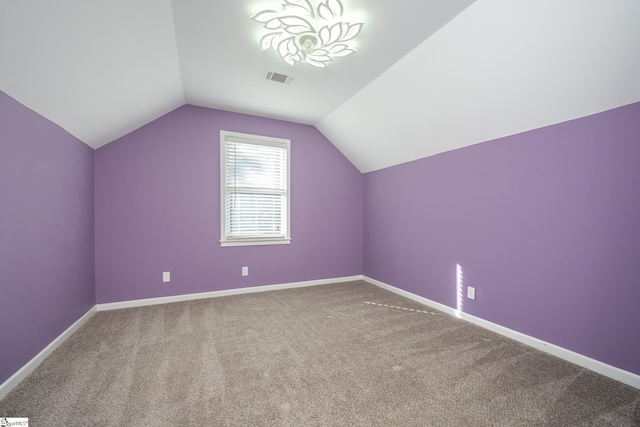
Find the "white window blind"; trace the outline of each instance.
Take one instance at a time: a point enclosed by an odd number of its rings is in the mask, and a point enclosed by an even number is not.
[[[280,139],[241,134],[221,131],[221,177],[222,185],[221,206],[222,210],[221,243],[225,245],[289,243],[289,141]]]

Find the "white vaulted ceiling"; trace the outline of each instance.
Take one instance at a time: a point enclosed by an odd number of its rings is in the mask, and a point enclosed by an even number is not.
[[[577,118],[640,101],[640,0],[479,0],[319,123],[317,127],[364,172],[374,170],[462,147]]]
[[[636,0],[363,0],[344,0],[345,9],[356,11],[366,24],[357,42],[357,54],[331,62],[327,69],[316,69],[306,64],[286,65],[274,51],[261,51],[258,45],[260,25],[248,18],[259,9],[280,7],[282,0],[55,0],[0,0],[0,90],[52,121],[95,149],[186,103],[316,125],[363,173],[438,153],[640,101],[640,2]],[[267,70],[293,76],[290,86],[263,79]]]

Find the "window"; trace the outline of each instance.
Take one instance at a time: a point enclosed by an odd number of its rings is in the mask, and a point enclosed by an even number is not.
[[[290,244],[289,219],[290,194],[289,189],[289,162],[290,140],[221,131],[221,246]]]

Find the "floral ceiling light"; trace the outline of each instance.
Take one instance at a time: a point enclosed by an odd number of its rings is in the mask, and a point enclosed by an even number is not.
[[[303,62],[316,67],[327,68],[327,63],[337,58],[344,57],[355,53],[355,49],[347,43],[354,39],[361,31],[363,23],[344,22],[344,8],[341,0],[285,0],[282,4],[282,10],[262,10],[250,18],[262,24],[265,33],[261,38],[260,43],[263,50],[272,48],[277,51],[283,60],[292,65],[298,62]]]

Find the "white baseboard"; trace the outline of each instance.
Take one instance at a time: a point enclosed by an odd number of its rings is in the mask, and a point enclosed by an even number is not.
[[[103,311],[144,306],[210,298],[251,293],[262,292],[295,288],[328,284],[360,280],[364,280],[362,274],[354,276],[298,282],[250,287],[241,288],[180,295],[172,296],[133,300],[119,302],[96,304],[97,311]]]
[[[36,368],[50,354],[63,342],[85,323],[98,311],[102,311],[200,299],[295,288],[353,281],[364,280],[379,287],[443,312],[467,321],[580,366],[631,386],[640,389],[640,375],[629,372],[552,344],[471,315],[457,311],[450,307],[368,277],[360,275],[354,276],[270,285],[182,295],[101,304],[97,304],[75,322],[32,359],[0,386],[0,400],[4,397]]]
[[[42,363],[42,361],[89,319],[96,311],[102,311],[151,305],[233,295],[295,288],[328,284],[353,281],[364,279],[362,275],[344,277],[270,285],[225,290],[165,297],[143,299],[94,305],[89,311],[68,328],[14,374],[0,385],[0,400],[4,397]]]
[[[15,373],[0,385],[0,399],[2,399],[14,388],[41,364],[44,359],[48,356],[61,344],[67,339],[93,316],[97,310],[95,306],[94,306],[70,326],[34,357]]]
[[[521,333],[475,316],[460,312],[450,307],[384,283],[363,275],[363,280],[379,287],[443,312],[460,318],[469,322],[537,349],[570,362],[638,389],[640,389],[640,375],[635,374],[588,357],[564,348]]]

